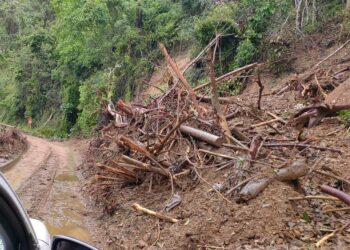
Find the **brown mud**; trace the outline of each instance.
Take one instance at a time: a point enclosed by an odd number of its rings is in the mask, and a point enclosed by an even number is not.
[[[341,186],[348,193],[349,187],[339,180],[312,172],[293,183],[274,181],[257,197],[246,202],[237,202],[237,192],[227,197],[232,203],[227,202],[215,192],[209,192],[213,184],[220,183],[229,188],[243,180],[237,172],[248,178],[256,176],[272,176],[280,168],[292,163],[296,159],[305,159],[308,167],[334,174],[350,181],[350,157],[349,150],[350,142],[347,129],[338,118],[324,120],[319,126],[302,132],[302,140],[309,141],[312,145],[341,150],[342,154],[327,150],[278,147],[274,148],[262,147],[257,160],[265,164],[255,163],[249,169],[241,170],[242,162],[236,161],[234,165],[220,170],[216,170],[215,165],[226,160],[217,158],[211,166],[197,167],[199,173],[208,183],[198,180],[198,174],[193,172],[177,180],[178,184],[174,192],[182,197],[181,205],[166,213],[164,209],[172,196],[170,183],[165,181],[153,181],[149,178],[139,185],[121,185],[116,181],[114,185],[94,189],[92,196],[96,201],[96,216],[100,216],[103,235],[109,245],[106,249],[312,249],[317,241],[327,234],[340,227],[350,218],[348,211],[327,212],[331,209],[345,207],[341,202],[325,200],[311,200],[291,201],[290,198],[308,195],[322,195],[319,185],[326,184],[336,187]],[[266,126],[247,129],[252,125],[262,122],[248,114],[253,111],[265,121],[272,119],[266,112],[271,112],[286,120],[300,108],[310,105],[313,101],[303,98],[297,90],[290,90],[280,95],[267,94],[280,90],[289,79],[295,77],[295,72],[300,74],[308,70],[341,45],[342,41],[330,48],[321,47],[322,39],[328,39],[329,34],[310,37],[294,48],[293,73],[276,77],[263,71],[261,75],[265,89],[261,104],[262,111],[255,110],[258,97],[258,86],[252,83],[236,100],[241,106],[232,105],[226,108],[227,112],[237,111],[235,118],[229,121],[229,125],[245,130],[245,134],[250,137],[260,133],[268,141],[274,143],[296,141],[300,131],[290,126],[285,126],[278,122],[274,123],[274,129]],[[82,167],[87,185],[95,180],[101,172],[96,170],[96,162],[108,163],[107,157],[103,158],[103,148],[112,152],[118,152],[118,145],[114,141],[118,132],[104,131],[106,140],[101,136],[92,141],[87,163]],[[171,224],[146,215],[140,215],[131,208],[135,202],[155,211],[162,212],[181,221],[175,224]],[[320,66],[325,70],[332,69],[330,75],[344,67],[343,62],[349,53],[350,49],[346,48]],[[323,249],[348,249],[350,243],[347,232],[331,239],[326,243]],[[233,150],[222,150],[221,154],[236,155]],[[348,70],[342,78],[350,77]],[[279,130],[283,135],[278,135],[275,129]],[[210,147],[207,150],[221,151]],[[183,151],[180,147],[178,153]],[[101,199],[104,194],[106,199]]]
[[[81,186],[78,173],[76,171],[77,165],[79,165],[81,160],[80,155],[81,145],[79,149],[75,148],[78,143],[67,142],[54,142],[28,135],[27,138],[29,146],[28,150],[21,158],[18,163],[4,174],[17,193],[22,203],[27,210],[30,217],[43,221],[47,227],[50,235],[64,235],[74,237],[99,247],[99,245],[96,239],[98,237],[97,228],[93,221],[89,216],[89,211],[80,195]],[[83,146],[85,142],[79,141]]]

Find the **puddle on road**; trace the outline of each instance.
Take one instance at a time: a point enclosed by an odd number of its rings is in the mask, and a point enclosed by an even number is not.
[[[65,224],[56,226],[45,222],[45,224],[51,236],[58,235],[62,235],[72,237],[83,241],[88,243],[91,242],[91,237],[87,229],[77,225],[71,224]]]
[[[44,223],[47,227],[50,235],[63,235],[72,237],[92,244],[92,239],[88,229],[84,226],[84,206],[79,197],[76,195],[79,191],[79,180],[74,171],[75,163],[73,154],[69,153],[69,156],[67,166],[64,167],[63,171],[58,170],[59,174],[55,178],[49,200],[47,206],[50,211],[47,211],[47,216],[46,214]]]
[[[60,174],[62,175],[58,175],[55,179],[55,181],[79,181],[78,177],[74,175],[64,174]]]

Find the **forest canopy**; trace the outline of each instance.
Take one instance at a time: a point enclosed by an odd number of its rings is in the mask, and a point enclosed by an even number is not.
[[[295,36],[320,29],[324,20],[341,16],[344,3],[340,0],[295,1],[285,0],[252,0],[230,1],[200,0],[17,0],[2,0],[0,6],[0,119],[11,124],[25,124],[29,116],[33,118],[33,127],[42,134],[47,136],[66,137],[76,132],[88,137],[96,125],[108,100],[114,101],[120,98],[129,101],[144,88],[144,81],[148,80],[155,67],[162,59],[157,43],[163,42],[174,55],[181,50],[189,51],[189,56],[193,56],[201,50],[219,33],[224,35],[220,45],[220,66],[216,68],[218,74],[264,58],[273,58],[277,60],[284,50],[280,48],[274,49],[273,53],[267,54],[264,47],[271,37],[279,37],[289,32]],[[199,62],[187,75],[192,80],[198,80],[203,77],[201,66]]]

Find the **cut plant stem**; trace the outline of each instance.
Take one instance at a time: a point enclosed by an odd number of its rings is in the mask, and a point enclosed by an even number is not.
[[[336,212],[345,211],[350,211],[350,207],[346,207],[345,208],[341,208],[329,209],[322,212],[326,213]]]
[[[326,150],[339,153],[342,154],[342,152],[341,150],[327,147],[316,146],[303,143],[266,143],[262,146],[267,147],[295,147],[312,148],[317,149],[325,151]]]
[[[316,243],[316,247],[318,248],[322,246],[324,244],[330,239],[338,234],[343,232],[344,230],[350,226],[350,222],[347,222],[345,225],[335,230],[331,233],[325,236]]]
[[[339,199],[334,197],[328,196],[314,195],[316,196],[310,196],[296,197],[292,197],[288,199],[291,201],[305,200],[318,199],[325,200],[340,201]]]
[[[196,94],[187,80],[179,69],[175,62],[174,61],[170,56],[164,44],[160,43],[159,42],[159,47],[165,58],[168,64],[172,69],[182,84],[183,86],[188,92],[195,107],[195,109],[199,112],[197,113],[201,113],[199,109],[199,104],[196,98]]]
[[[158,212],[153,211],[144,207],[143,207],[137,203],[134,203],[132,206],[135,210],[143,213],[163,220],[168,222],[175,223],[179,222],[180,221],[176,219],[165,215]]]
[[[214,146],[218,146],[218,147],[222,145],[224,141],[224,138],[209,133],[205,131],[190,127],[189,126],[181,125],[179,128],[182,134],[183,133],[189,135],[195,138],[208,143]]]
[[[287,121],[278,116],[271,112],[267,111],[268,112],[265,112],[273,118],[279,119],[277,120],[279,121],[285,125],[288,123]]]
[[[266,125],[273,123],[274,123],[280,120],[279,118],[275,118],[275,119],[267,121],[262,122],[257,124],[252,125],[251,127],[254,128]]]
[[[248,110],[248,114],[257,119],[261,121],[262,122],[264,122],[264,120],[260,117],[254,114],[252,111]],[[274,127],[270,124],[267,124],[267,126],[268,126],[278,133],[278,134],[282,135],[282,134],[278,129]]]
[[[238,75],[242,72],[253,68],[257,66],[259,64],[255,63],[254,63],[247,65],[240,68],[236,69],[221,76],[217,78],[216,77],[216,82],[218,83],[225,80]],[[210,82],[203,84],[198,86],[193,89],[195,91],[201,90],[201,89],[210,85]]]
[[[337,180],[341,181],[349,185],[350,187],[350,181],[347,180],[339,176],[334,175],[329,173],[327,173],[323,171],[318,170],[314,170],[314,172],[315,172],[322,175],[332,178],[336,179]]]
[[[238,140],[232,136],[228,136],[229,140],[230,139],[244,149],[249,151],[250,149],[246,146],[243,144]]]
[[[227,138],[233,137],[230,130],[225,116],[223,112],[222,111],[221,105],[219,101],[219,97],[216,79],[215,78],[215,72],[214,67],[212,61],[213,61],[211,49],[209,49],[208,52],[208,58],[207,62],[208,66],[208,71],[211,84],[212,100],[212,105],[216,114],[218,122],[222,130]]]

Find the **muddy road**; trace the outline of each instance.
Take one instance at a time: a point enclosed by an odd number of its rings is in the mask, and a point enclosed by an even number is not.
[[[23,155],[18,163],[5,173],[5,175],[19,196],[30,217],[39,219],[43,221],[47,227],[51,235],[55,235],[60,234],[74,237],[89,243],[96,245],[93,235],[92,228],[94,228],[92,219],[88,217],[87,209],[80,194],[81,188],[78,176],[76,172],[76,167],[81,161],[79,152],[71,142],[53,142],[43,139],[31,136],[27,136],[29,147],[27,152]]]

